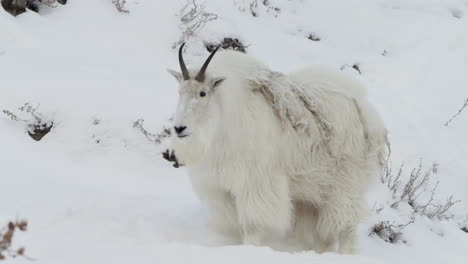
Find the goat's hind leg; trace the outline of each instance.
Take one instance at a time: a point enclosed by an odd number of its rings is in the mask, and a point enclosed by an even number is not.
[[[352,199],[336,199],[338,200],[329,201],[325,207],[320,209],[319,213],[317,229],[318,236],[322,242],[321,247],[316,251],[334,251],[335,243],[339,242],[338,252],[341,254],[355,254],[356,252],[355,248],[356,238],[355,228],[360,218],[362,212],[359,202],[355,201]]]
[[[351,226],[346,228],[345,228],[340,232],[339,237],[339,243],[338,252],[341,254],[356,254],[356,247],[355,249],[356,241],[356,234],[355,227]]]

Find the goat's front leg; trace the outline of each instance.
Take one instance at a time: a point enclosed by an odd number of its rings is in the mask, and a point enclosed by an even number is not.
[[[226,192],[220,191],[212,191],[207,199],[207,204],[209,209],[212,223],[216,228],[220,232],[232,238],[234,242],[238,244],[240,239],[241,235],[237,218],[237,212],[234,201],[231,194]]]
[[[291,227],[291,217],[292,205],[289,196],[288,186],[286,177],[279,175],[271,176],[259,175],[255,175],[249,179],[249,182],[245,184],[241,190],[237,190],[235,197],[238,220],[242,229],[243,237],[243,244],[260,245],[262,236],[266,232],[272,232],[280,234],[284,234]]]

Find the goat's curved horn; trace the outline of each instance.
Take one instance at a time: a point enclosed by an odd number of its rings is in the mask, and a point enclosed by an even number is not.
[[[202,66],[199,72],[195,78],[198,82],[203,82],[205,79],[205,73],[208,66],[212,58],[220,47],[222,46],[220,45],[218,45],[218,46],[210,55]]]
[[[182,50],[183,52],[183,47],[185,46],[185,42],[180,46],[179,53],[179,62],[181,70],[183,77],[184,80],[189,80],[190,78],[190,76],[185,64],[183,57]]]

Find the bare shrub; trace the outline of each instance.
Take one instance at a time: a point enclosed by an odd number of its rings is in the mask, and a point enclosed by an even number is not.
[[[449,213],[449,209],[460,200],[453,200],[453,196],[451,196],[442,203],[435,202],[434,196],[435,196],[439,182],[438,181],[430,187],[431,185],[431,178],[433,175],[438,173],[438,168],[439,164],[435,161],[427,170],[423,170],[422,159],[420,159],[418,166],[412,169],[408,177],[404,177],[404,164],[402,164],[396,174],[392,173],[391,165],[387,165],[384,173],[381,179],[382,183],[392,192],[392,197],[393,201],[390,206],[393,208],[397,208],[403,202],[408,204],[411,206],[415,213],[429,217],[430,219],[443,220],[453,219],[453,215]],[[421,198],[422,193],[423,195],[430,197],[425,199]]]
[[[2,112],[13,121],[25,122],[26,126],[26,130],[30,137],[39,142],[45,135],[49,133],[53,126],[53,121],[46,119],[42,114],[37,111],[40,105],[33,106],[29,101],[22,106],[18,108],[20,114],[13,112],[9,110],[3,110]],[[21,113],[21,117],[19,117]]]
[[[269,0],[237,0],[235,2],[238,7],[238,11],[244,12],[248,11],[253,17],[258,17],[261,9],[266,11],[264,12],[266,13],[270,13],[277,17],[281,11],[282,10],[278,7],[272,5]]]
[[[194,36],[203,29],[205,25],[209,22],[217,19],[218,15],[211,13],[205,11],[205,4],[200,3],[196,0],[187,0],[185,4],[178,14],[178,16],[181,22],[179,26],[182,30],[182,34],[179,39],[179,40],[173,43],[172,48],[175,48],[185,42],[190,38]]]
[[[375,211],[379,216],[383,210],[390,209],[398,209],[403,205],[409,205],[410,210],[408,216],[409,222],[405,224],[396,224],[385,220],[381,220],[370,229],[369,235],[376,235],[387,242],[394,243],[401,240],[404,228],[415,222],[416,216],[425,216],[433,220],[441,221],[453,219],[455,216],[448,211],[460,200],[454,200],[452,195],[443,202],[437,201],[435,198],[439,181],[433,182],[434,177],[439,171],[439,164],[435,161],[428,169],[423,169],[423,163],[421,158],[419,164],[408,172],[405,168],[405,164],[401,164],[397,171],[393,171],[389,157],[384,167],[384,172],[381,177],[381,182],[392,194],[391,200],[386,202],[375,209]],[[389,146],[389,152],[391,152],[390,145]]]
[[[112,2],[116,8],[120,13],[129,13],[129,11],[125,8],[127,7],[125,7],[127,3],[126,0],[112,0]]]
[[[443,125],[447,126],[458,116],[464,111],[464,109],[468,107],[468,98],[466,98],[463,105],[462,106],[455,115],[454,115]]]
[[[28,225],[27,221],[23,220],[17,220],[14,222],[10,221],[6,226],[0,229],[0,260],[6,260],[7,257],[15,258],[21,256],[26,258],[31,259],[25,255],[25,248],[21,247],[17,249],[12,249],[12,243],[16,230],[23,231],[23,232],[27,230],[27,225]]]
[[[142,133],[143,133],[148,140],[155,143],[159,144],[165,139],[171,136],[171,129],[167,128],[164,127],[162,132],[158,134],[148,132],[143,126],[145,120],[141,118],[133,122],[133,127],[137,129]]]
[[[406,242],[403,238],[403,229],[407,226],[413,223],[413,221],[411,221],[406,224],[400,224],[398,225],[394,223],[390,223],[389,221],[382,221],[370,228],[369,236],[371,236],[375,235],[379,237],[386,242],[391,243],[396,243],[401,242],[406,243]]]

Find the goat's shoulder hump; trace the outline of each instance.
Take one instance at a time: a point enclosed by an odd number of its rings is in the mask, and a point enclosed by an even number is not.
[[[246,54],[236,51],[226,50],[221,51],[213,57],[213,61],[210,66],[216,72],[222,73],[229,72],[246,73],[244,74],[251,73],[267,67],[264,64],[252,57]]]

